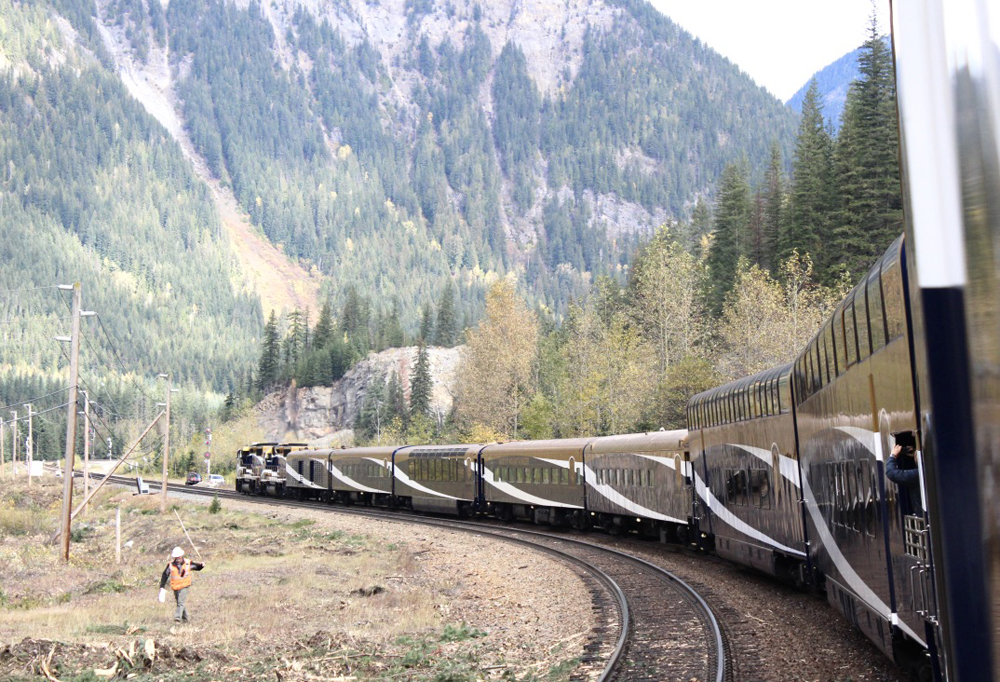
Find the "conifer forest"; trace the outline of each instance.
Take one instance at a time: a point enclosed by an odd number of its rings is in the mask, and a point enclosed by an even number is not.
[[[36,458],[57,459],[64,449],[68,349],[51,338],[69,333],[69,296],[54,285],[81,282],[84,309],[79,382],[92,405],[94,450],[119,452],[157,412],[167,372],[177,388],[170,435],[178,473],[192,466],[206,429],[242,422],[267,395],[289,387],[329,386],[373,351],[417,346],[407,381],[389,373],[371,385],[354,425],[355,442],[457,442],[598,435],[683,426],[686,398],[710,386],[788,361],[853,283],[903,230],[892,54],[873,20],[837,126],[827,125],[818,82],[809,85],[798,114],[753,83],[747,75],[641,0],[570,1],[551,22],[522,21],[512,3],[406,1],[406,16],[394,17],[377,1],[231,3],[223,0],[13,0],[0,8],[0,420],[32,401]],[[429,348],[461,347],[452,413],[432,414]],[[292,274],[270,284],[245,265],[261,253]],[[139,453],[151,469],[159,465],[161,433]]]

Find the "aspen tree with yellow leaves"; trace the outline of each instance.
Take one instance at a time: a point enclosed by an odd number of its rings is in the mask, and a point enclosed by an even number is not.
[[[510,438],[518,438],[519,413],[533,395],[536,381],[535,366],[537,356],[538,322],[536,317],[516,292],[512,283],[506,278],[495,283],[487,293],[485,316],[477,327],[466,332],[467,340],[458,372],[456,415],[461,425],[468,431],[485,428],[489,431]]]

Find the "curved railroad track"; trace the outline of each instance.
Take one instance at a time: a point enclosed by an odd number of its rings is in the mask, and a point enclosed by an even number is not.
[[[495,524],[486,524],[363,507],[330,506],[284,498],[250,496],[226,489],[211,489],[168,484],[168,490],[185,494],[312,509],[324,509],[382,520],[392,520],[472,533],[524,545],[555,557],[573,567],[591,592],[596,623],[585,646],[586,653],[571,680],[658,682],[664,680],[696,680],[720,682],[732,679],[731,655],[720,624],[708,604],[695,589],[666,569],[617,549],[562,535]],[[113,476],[111,482],[134,486],[134,478]],[[151,490],[159,490],[159,483],[149,482]]]

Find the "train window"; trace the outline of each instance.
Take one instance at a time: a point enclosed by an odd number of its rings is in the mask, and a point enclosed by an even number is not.
[[[818,391],[824,384],[821,362],[821,353],[819,347],[819,336],[812,343],[810,347],[810,354],[812,362],[813,372],[813,392]]]
[[[654,487],[654,473],[651,469],[647,471],[647,487]]]
[[[814,380],[813,359],[814,357],[811,346],[807,346],[804,358],[804,381],[803,394],[806,396],[810,396],[814,391]]]
[[[824,386],[831,382],[836,375],[831,360],[831,356],[829,348],[829,342],[827,338],[827,327],[822,327],[817,338],[818,342],[818,352],[820,357],[821,373],[821,381]]]
[[[867,307],[865,290],[862,286],[858,291],[854,299],[856,318],[856,323],[858,341],[859,361],[865,359],[871,354]]]
[[[561,484],[565,485],[569,484],[569,469],[560,469],[559,475]]]
[[[542,471],[542,484],[552,484],[551,475],[551,470],[548,468],[544,468]]]
[[[887,332],[887,342],[892,340],[902,335],[905,328],[905,319],[904,296],[902,278],[897,253],[883,262],[881,275],[883,304],[885,313]]]
[[[825,340],[824,349],[825,350],[830,381],[833,381],[837,375],[837,371],[835,361],[835,353],[833,343],[833,339],[832,324],[828,322],[824,328],[823,335]]]
[[[849,301],[843,311],[846,358],[846,367],[849,367],[857,362],[858,358],[857,353],[857,343],[855,329],[855,322],[853,301]]]
[[[843,373],[847,367],[844,332],[843,325],[843,312],[839,308],[835,313],[832,324],[834,341],[834,350],[838,375]]]
[[[783,374],[778,381],[778,393],[780,413],[785,414],[791,412],[791,399],[790,374]]]
[[[761,399],[761,382],[758,380],[753,383],[751,393],[751,403],[752,411],[751,416],[754,418],[759,418],[763,415]]]
[[[870,323],[872,353],[878,352],[885,344],[886,332],[885,332],[880,280],[877,271],[871,274],[867,282],[868,308]]]

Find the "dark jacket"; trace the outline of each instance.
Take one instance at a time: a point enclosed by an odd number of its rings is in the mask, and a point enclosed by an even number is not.
[[[918,514],[922,512],[919,470],[918,471],[916,460],[912,457],[901,454],[895,457],[890,457],[886,463],[885,468],[886,478],[897,484],[901,510],[904,515]]]
[[[160,589],[164,589],[169,584],[170,574],[170,566],[172,561],[168,563],[161,576]],[[191,561],[190,567],[192,570],[199,571],[204,568],[204,563],[195,562]]]

